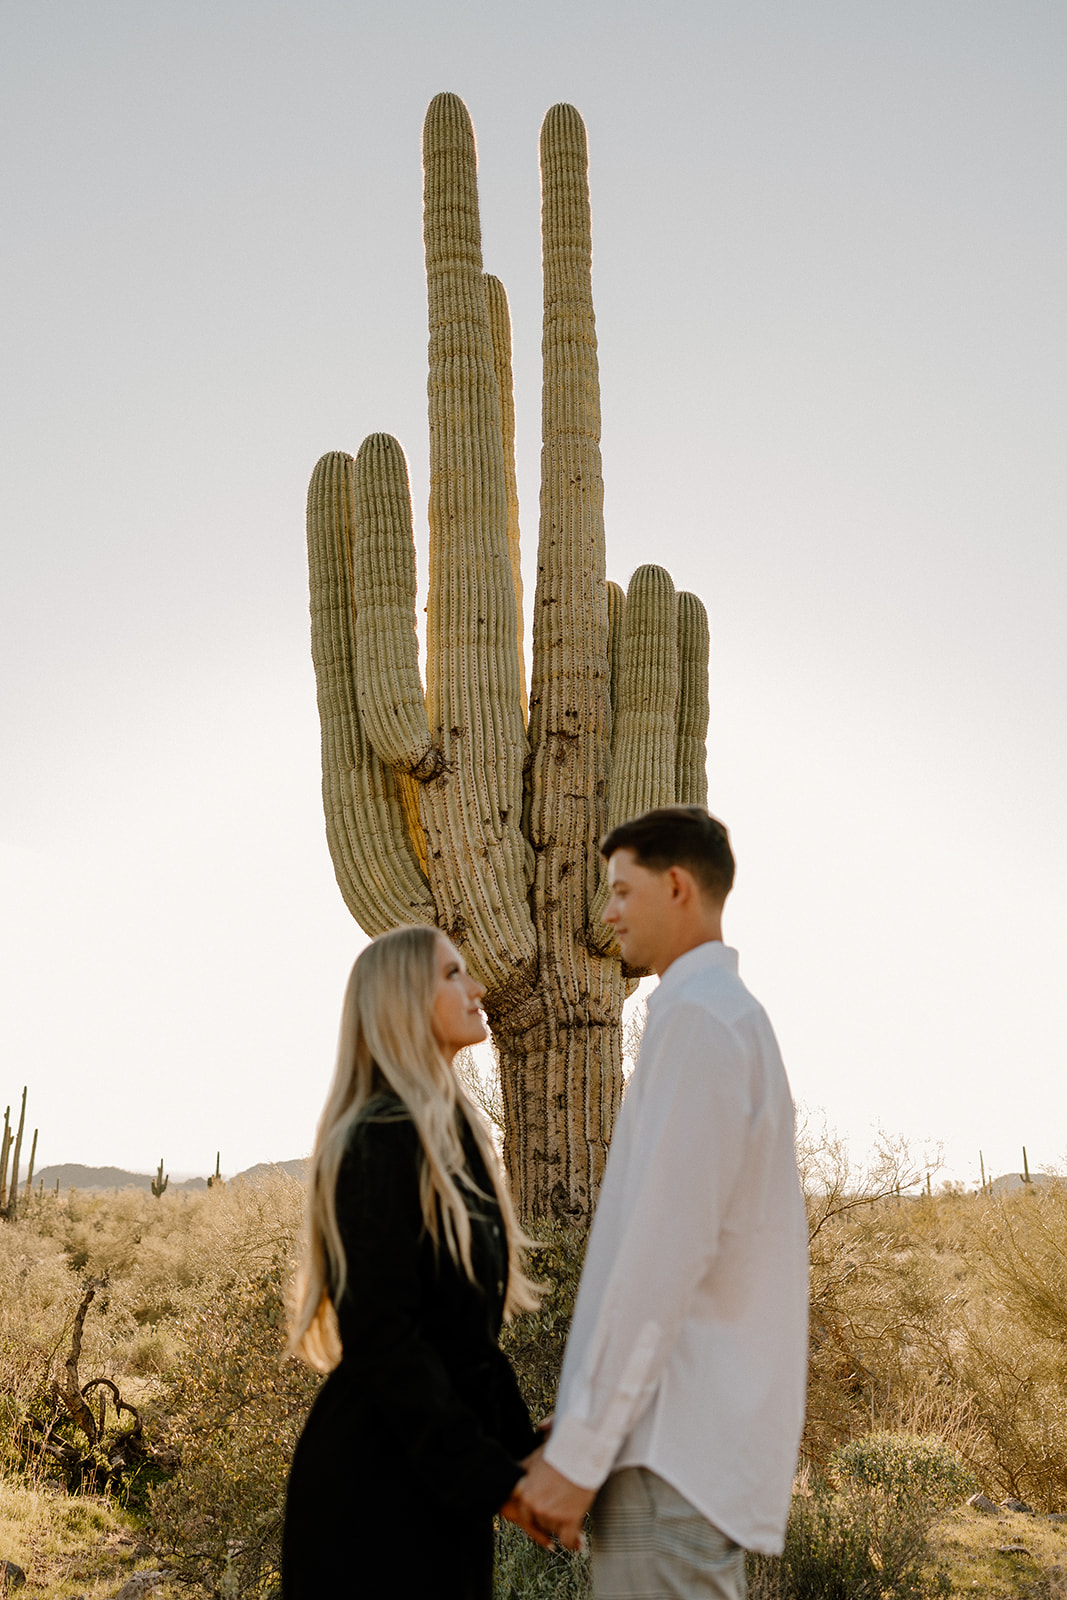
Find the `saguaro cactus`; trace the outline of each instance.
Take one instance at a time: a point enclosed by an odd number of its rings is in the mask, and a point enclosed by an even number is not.
[[[406,461],[397,440],[380,433],[366,439],[356,458],[335,451],[319,460],[308,493],[308,547],[327,833],[339,886],[356,919],[371,935],[412,919],[444,928],[487,988],[486,1008],[500,1062],[505,1112],[505,1157],[523,1214],[585,1218],[591,1211],[621,1093],[620,1009],[634,975],[626,973],[597,912],[603,896],[597,841],[608,823],[656,804],[706,799],[707,619],[696,596],[678,596],[662,568],[640,567],[627,594],[606,581],[597,350],[591,290],[591,242],[585,129],[572,106],[551,108],[541,133],[544,289],[542,490],[528,731],[525,722],[509,313],[503,286],[482,272],[473,129],[462,101],[446,93],[431,102],[424,127],[425,237],[429,310],[430,536],[425,693],[419,675],[415,617],[416,576]]]
[[[0,1165],[0,1213],[7,1221],[16,1221],[18,1214],[18,1179],[27,1100],[27,1087],[23,1087],[19,1119],[12,1147],[9,1119],[10,1107],[5,1113],[5,1126],[3,1144],[3,1161]],[[11,1149],[11,1171],[9,1184],[7,1179],[6,1156]]]
[[[169,1183],[169,1175],[164,1176],[164,1164],[161,1158],[157,1171],[157,1175],[151,1182],[151,1193],[157,1198],[161,1198]]]

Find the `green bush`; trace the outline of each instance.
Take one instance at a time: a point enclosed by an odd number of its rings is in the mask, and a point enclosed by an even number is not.
[[[879,1432],[852,1440],[837,1449],[830,1458],[831,1475],[839,1485],[878,1492],[897,1503],[913,1499],[937,1511],[944,1510],[975,1492],[977,1485],[973,1473],[944,1441],[905,1433]]]
[[[948,1577],[935,1561],[927,1541],[931,1517],[913,1502],[899,1503],[880,1494],[863,1491],[838,1495],[824,1482],[811,1493],[794,1495],[783,1554],[780,1558],[748,1556],[749,1600],[930,1600],[949,1594]]]

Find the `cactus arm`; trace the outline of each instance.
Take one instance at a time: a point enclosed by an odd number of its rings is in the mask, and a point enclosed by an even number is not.
[[[11,1143],[10,1106],[5,1110],[4,1129],[2,1139],[0,1143],[0,1215],[5,1211],[7,1198],[7,1166]]]
[[[625,637],[627,593],[616,582],[608,581],[607,586],[609,627],[608,636],[608,654],[610,666],[610,693],[613,743],[619,712]],[[596,858],[598,873],[597,886],[591,898],[588,922],[584,935],[585,940],[591,949],[603,955],[611,955],[620,960],[621,956],[610,929],[602,921],[602,915],[607,903],[608,893],[605,864],[597,851]]]
[[[624,590],[615,582],[609,581],[607,585],[608,601],[609,642],[608,649],[610,668],[610,694],[613,731],[617,708],[618,693],[621,680],[625,623],[626,596]]]
[[[440,752],[431,739],[418,663],[418,643],[415,629],[416,577],[410,494],[406,462],[400,444],[388,434],[373,434],[365,440],[356,457],[354,472],[354,523],[351,550],[356,696],[359,716],[375,753],[388,766],[425,782],[437,776],[443,767]]]
[[[635,571],[627,591],[623,655],[612,747],[612,778],[609,827],[647,810],[674,803],[679,685],[677,599],[670,576],[663,568],[646,564]]]
[[[505,290],[501,280],[488,273],[484,278],[499,397],[507,508],[507,542],[515,595],[520,691],[524,720],[529,715],[523,649],[523,591],[520,558],[519,506],[515,462],[515,412],[513,386],[511,319]]]
[[[25,1190],[25,1198],[28,1203],[31,1191],[39,1130],[35,1128],[33,1134],[31,1146]]]
[[[352,541],[353,591],[355,610],[355,679],[358,710],[375,754],[391,768],[397,797],[421,873],[427,873],[426,839],[419,812],[418,784],[436,777],[442,768],[442,755],[431,739],[419,669],[415,618],[417,585],[409,482],[405,458],[400,443],[385,433],[367,437],[355,459],[356,536]]]
[[[658,566],[644,565],[633,573],[626,598],[621,667],[615,698],[616,707],[612,743],[612,771],[608,823],[609,829],[650,809],[675,803],[679,683],[677,598],[668,572]],[[609,892],[604,876],[591,906],[587,939],[604,953],[615,948],[612,932],[601,920]]]
[[[355,648],[351,572],[351,534],[354,509],[353,459],[340,451],[323,456],[313,472],[308,498],[308,553],[311,596],[312,644],[322,736],[322,781],[327,837],[339,887],[348,908],[365,931],[374,936],[401,922],[436,922],[436,910],[408,831],[392,774],[373,751],[361,723],[354,685]]]
[[[547,112],[541,131],[543,261],[544,284],[541,497],[530,723],[532,749],[530,829],[538,864],[536,895],[539,927],[551,966],[559,968],[563,994],[571,1004],[590,980],[587,960],[574,936],[583,929],[598,880],[597,842],[605,823],[611,735],[610,680],[597,347],[591,285],[591,235],[585,128],[573,106],[556,105]]]
[[[695,594],[683,591],[678,594],[678,635],[679,687],[676,752],[676,803],[707,806],[707,757],[706,740],[709,717],[709,667],[710,643],[708,619],[704,605]]]
[[[27,1088],[23,1087],[20,1113],[12,1155],[12,1166],[7,1201],[6,1214],[7,1220],[15,1220],[18,1212],[18,1177],[25,1120]]]
[[[507,494],[498,388],[481,258],[473,130],[462,100],[445,93],[431,101],[424,128],[425,236],[429,312],[430,548],[427,618],[427,705],[431,732],[446,761],[443,777],[420,788],[419,802],[429,846],[429,874],[442,925],[464,946],[491,999],[531,984],[537,948],[526,896],[526,848],[521,829],[526,738],[521,705],[515,592],[507,540]]]

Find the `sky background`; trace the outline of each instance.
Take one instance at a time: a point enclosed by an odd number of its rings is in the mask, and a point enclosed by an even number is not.
[[[1059,0],[723,0],[331,3],[224,0],[10,0],[0,9],[3,385],[0,858],[0,1109],[27,1084],[38,1159],[207,1173],[306,1153],[331,1070],[342,984],[363,938],[340,901],[324,839],[303,538],[306,483],[318,455],[386,430],[408,453],[424,579],[427,433],[420,136],[426,103],[447,88],[465,99],[478,135],[485,266],[506,282],[513,315],[525,577],[532,596],[540,445],[539,123],[551,103],[574,102],[589,128],[609,575],[621,582],[651,558],[706,601],[712,625],[710,805],[730,826],[740,867],[725,930],[777,1029],[797,1100],[863,1151],[878,1127],[945,1154],[943,1175],[976,1182],[980,1148],[990,1172],[1066,1161],[1065,561],[1067,10]]]

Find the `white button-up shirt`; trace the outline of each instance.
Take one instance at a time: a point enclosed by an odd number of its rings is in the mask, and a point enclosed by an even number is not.
[[[598,1488],[613,1469],[641,1464],[668,1481],[721,1531],[746,1548],[775,1555],[782,1547],[804,1411],[808,1316],[808,1235],[794,1152],[794,1107],[769,1017],[738,978],[736,951],[708,941],[673,961],[649,1000],[645,1033],[614,1133],[568,1340],[547,1461],[575,1484]]]

